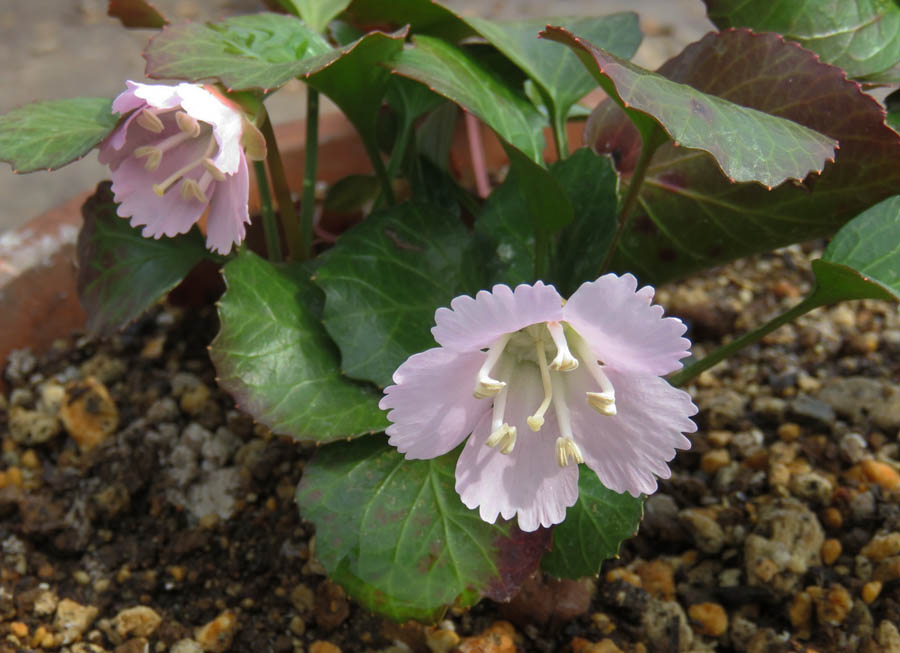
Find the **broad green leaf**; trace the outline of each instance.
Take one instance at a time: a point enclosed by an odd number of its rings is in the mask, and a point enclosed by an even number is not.
[[[303,75],[307,83],[331,99],[344,113],[356,127],[371,153],[377,151],[376,140],[377,116],[390,81],[390,71],[382,65],[402,49],[406,31],[402,30],[394,33],[371,32],[351,44],[319,56],[306,62]]]
[[[572,204],[563,187],[545,167],[536,163],[514,148],[506,147],[506,152],[509,157],[511,169],[519,192],[524,197],[534,225],[550,236],[572,222],[573,216]]]
[[[620,241],[611,269],[635,272],[644,283],[658,284],[746,255],[833,234],[843,223],[900,189],[900,136],[884,124],[884,109],[838,69],[820,62],[814,54],[771,34],[754,34],[742,29],[708,35],[665,64],[658,74],[730,101],[800,123],[840,142],[835,164],[829,164],[820,176],[812,176],[801,184],[784,184],[770,191],[752,183],[732,184],[709,155],[666,144],[655,152],[640,193],[638,205]],[[586,139],[599,151],[611,154],[626,181],[642,149],[639,135],[617,106],[607,101],[598,108],[588,125]]]
[[[900,301],[900,196],[896,195],[885,200],[856,217],[839,230],[827,247],[821,259],[812,262],[817,284],[812,296],[819,295],[830,302],[848,299],[872,298]]]
[[[546,121],[537,109],[525,98],[516,94],[502,81],[495,77],[476,60],[460,48],[435,38],[421,36],[414,38],[415,47],[405,49],[394,59],[392,66],[395,73],[418,80],[436,92],[455,102],[478,117],[492,128],[504,140],[524,153],[536,163],[542,163],[545,144],[543,129]]]
[[[186,23],[168,26],[159,34],[152,38],[144,54],[147,64],[146,74],[152,78],[184,79],[190,81],[219,79],[229,90],[255,89],[270,90],[309,70],[306,59],[328,52],[331,48],[321,35],[294,16],[269,13],[260,13],[235,17],[214,23]]]
[[[125,28],[148,28],[157,29],[162,27],[169,22],[154,6],[145,0],[110,0],[108,5],[107,14],[111,17],[118,18]]]
[[[730,27],[746,27],[758,32],[776,32],[817,53],[823,61],[843,68],[851,78],[867,78],[893,68],[900,60],[900,6],[896,1],[874,0],[768,0],[754,2],[745,0],[704,0],[710,20],[723,30]]]
[[[604,89],[621,106],[647,114],[657,121],[678,146],[703,150],[712,155],[730,180],[735,182],[758,181],[770,189],[790,179],[801,180],[811,172],[821,172],[827,162],[834,158],[836,141],[797,123],[730,102],[722,98],[706,94],[686,84],[678,83],[629,63],[560,28],[548,27],[540,36],[568,45],[573,48]]]
[[[593,280],[600,274],[602,263],[611,244],[616,222],[617,192],[617,176],[609,160],[583,148],[574,152],[570,157],[551,166],[550,173],[572,209],[573,221],[558,233],[552,245],[551,267],[545,280],[555,284],[565,297],[585,281]],[[534,240],[531,212],[517,180],[513,176],[492,192],[474,226],[491,273],[490,282],[512,285],[533,281]]]
[[[317,32],[323,32],[331,20],[345,9],[349,4],[351,0],[281,0],[282,4],[291,9]]]
[[[483,286],[479,267],[471,251],[471,237],[458,218],[443,210],[429,205],[407,203],[369,216],[342,236],[317,270],[315,281],[325,292],[324,325],[341,350],[343,371],[350,377],[372,381],[381,386],[390,385],[393,372],[409,356],[435,346],[430,333],[436,308],[448,305],[451,299],[462,293],[473,294]]]
[[[140,228],[133,228],[127,219],[118,217],[109,182],[98,185],[96,193],[87,200],[83,208],[84,223],[77,242],[78,273],[77,284],[80,299],[88,314],[87,331],[93,335],[102,336],[111,334],[142,314],[179,283],[195,265],[205,258],[206,254],[203,237],[196,228],[187,233],[173,238],[154,239],[143,237]]]
[[[451,10],[433,0],[359,0],[353,0],[343,16],[360,27],[383,26],[388,25],[395,29],[408,25],[412,33],[438,36],[448,41],[455,42],[474,34],[471,28]]]
[[[111,111],[111,100],[104,98],[76,98],[72,99],[39,102],[27,105],[0,116],[0,160],[9,162],[15,171],[21,173],[59,168],[85,155],[109,134],[116,125],[119,116]]]
[[[623,59],[631,59],[642,40],[637,15],[631,11],[602,17],[554,17],[508,21],[493,21],[473,16],[463,18],[469,25],[522,69],[534,81],[549,100],[552,114],[563,121],[575,103],[596,87],[597,82],[572,51],[562,45],[537,38],[537,34],[548,25],[560,26]]]
[[[352,382],[340,373],[338,352],[319,321],[323,297],[320,291],[310,282],[308,270],[301,263],[275,265],[244,249],[224,267],[226,290],[219,303],[220,330],[210,346],[210,356],[216,368],[219,384],[232,395],[242,409],[277,433],[322,442],[379,431],[388,425],[378,406],[379,395],[373,388]]]
[[[553,528],[553,546],[551,552],[544,556],[541,565],[545,571],[558,577],[577,578],[599,574],[603,561],[617,555],[622,541],[636,534],[643,512],[643,498],[636,498],[627,493],[620,494],[607,489],[600,481],[595,473],[585,466],[581,466],[579,473],[579,491],[577,503],[567,510],[565,520]]]
[[[338,443],[322,448],[306,466],[296,496],[302,516],[316,525],[316,557],[332,579],[343,585],[350,595],[366,608],[396,620],[433,621],[441,617],[446,606],[468,607],[484,596],[505,601],[536,568],[541,555],[546,551],[550,532],[546,529],[524,534],[511,523],[488,524],[480,519],[478,512],[465,507],[454,490],[457,450],[434,460],[407,460],[379,437],[371,437],[348,444]]]

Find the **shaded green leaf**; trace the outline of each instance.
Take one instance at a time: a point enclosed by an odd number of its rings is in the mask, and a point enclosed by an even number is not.
[[[242,409],[277,433],[322,442],[383,430],[388,423],[377,406],[379,395],[374,389],[348,380],[340,373],[338,353],[319,320],[323,298],[320,291],[310,282],[308,270],[301,264],[274,265],[245,249],[223,269],[227,289],[219,302],[220,330],[210,346],[210,356],[216,368],[219,384],[233,396]]]
[[[553,114],[564,119],[573,105],[596,87],[597,82],[572,51],[560,44],[537,38],[538,33],[548,25],[560,26],[586,39],[597,46],[621,58],[631,59],[642,40],[637,15],[631,11],[600,17],[554,17],[508,21],[493,21],[473,16],[463,18],[469,25],[522,69],[540,88],[549,100]]]
[[[9,162],[15,171],[24,173],[42,169],[51,170],[67,164],[85,155],[111,132],[118,120],[118,115],[111,111],[111,100],[104,98],[75,98],[69,99],[39,102],[27,105],[0,116],[0,160]]]
[[[144,54],[147,64],[146,74],[152,78],[184,79],[189,81],[218,80],[231,90],[252,89],[268,90],[279,86],[308,70],[306,59],[328,52],[331,48],[321,35],[294,16],[269,13],[261,13],[235,17],[214,23],[187,23],[167,26],[151,40]]]
[[[440,617],[447,605],[470,606],[486,595],[496,600],[507,600],[536,567],[549,542],[549,530],[543,529],[526,534],[510,523],[488,524],[480,519],[478,512],[465,507],[454,490],[457,451],[432,460],[407,460],[382,439],[374,436],[350,444],[338,443],[322,448],[305,468],[296,496],[302,516],[316,525],[316,556],[333,580],[343,585],[350,595],[368,609],[399,621],[410,619],[433,621]]]
[[[821,259],[815,260],[812,265],[818,284],[812,295],[820,295],[829,302],[850,299],[873,298],[900,301],[900,196],[895,195],[870,208],[843,226],[828,245]]]
[[[643,498],[636,498],[627,493],[616,493],[603,486],[596,474],[584,465],[579,468],[579,492],[576,504],[567,509],[565,520],[553,528],[553,545],[550,553],[544,556],[541,565],[545,571],[558,577],[574,579],[598,574],[604,561],[618,554],[622,541],[636,534],[643,512]]]
[[[123,26],[127,28],[150,28],[157,29],[162,27],[169,22],[154,6],[145,0],[109,0],[107,15],[119,19]]]
[[[291,9],[317,32],[323,32],[331,20],[345,9],[349,4],[351,0],[280,0],[283,5]]]
[[[435,38],[420,36],[414,39],[415,47],[405,49],[394,59],[392,66],[395,73],[418,80],[436,92],[455,102],[478,117],[492,128],[503,140],[520,150],[536,163],[543,163],[542,155],[545,145],[543,130],[546,121],[537,109],[525,98],[516,94],[505,84],[460,48]]]
[[[316,274],[315,281],[325,292],[324,325],[341,350],[343,371],[351,377],[372,381],[381,386],[388,385],[395,370],[410,355],[435,346],[430,333],[436,308],[448,305],[451,299],[464,292],[472,294],[483,287],[480,270],[471,251],[471,237],[457,217],[434,206],[407,203],[372,215],[345,233],[328,253]]]
[[[77,242],[78,273],[77,286],[80,298],[88,314],[87,332],[97,336],[109,335],[142,314],[175,287],[206,254],[203,237],[196,228],[186,234],[171,238],[154,239],[143,237],[140,228],[133,228],[127,219],[118,217],[109,182],[103,182],[83,206],[84,223]]]
[[[454,12],[433,0],[392,0],[388,2],[381,0],[353,0],[344,15],[345,18],[362,27],[380,27],[388,25],[395,29],[408,25],[413,33],[438,36],[448,41],[457,41],[473,34],[471,28]]]
[[[790,179],[802,179],[812,172],[821,172],[827,162],[833,159],[836,144],[834,140],[800,124],[730,102],[720,97],[704,93],[688,85],[676,82],[627,62],[560,28],[548,27],[540,36],[566,44],[573,48],[607,93],[631,112],[638,111],[653,117],[679,146],[698,149],[710,153],[732,181],[757,181],[770,188]]]
[[[776,32],[817,53],[822,61],[841,67],[853,78],[866,78],[887,71],[900,61],[900,6],[894,1],[866,0],[768,0],[762,3],[743,0],[704,0],[710,20],[723,30],[730,27],[747,27],[759,32]]]
[[[769,192],[756,184],[732,184],[709,155],[665,144],[653,156],[634,215],[621,238],[612,269],[636,272],[644,283],[658,284],[742,256],[832,234],[842,224],[900,188],[900,136],[884,124],[884,110],[838,69],[818,61],[815,55],[772,34],[754,34],[745,30],[731,30],[718,34],[709,34],[660,68],[661,75],[739,104],[789,119],[826,134],[841,143],[834,164],[828,165],[823,173],[798,184],[784,184]],[[611,154],[625,179],[631,174],[641,148],[640,136],[617,106],[608,102],[599,107],[589,123],[587,139],[599,151]]]

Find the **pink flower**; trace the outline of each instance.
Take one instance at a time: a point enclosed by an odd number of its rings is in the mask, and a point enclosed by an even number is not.
[[[668,460],[691,443],[683,434],[697,429],[690,417],[698,411],[687,393],[671,386],[660,376],[679,369],[691,343],[682,336],[686,328],[679,319],[662,317],[663,309],[651,303],[654,292],[650,286],[638,290],[635,276],[608,274],[583,285],[565,302],[554,288],[539,282],[514,288],[498,285],[473,297],[461,296],[436,312],[432,334],[440,346],[412,356],[398,368],[380,403],[392,423],[387,430],[389,442],[409,459],[428,459],[448,453],[471,434],[457,461],[456,490],[467,507],[479,507],[481,518],[490,523],[517,515],[519,527],[527,532],[561,522],[578,495],[578,464],[584,462],[610,490],[638,495],[656,491],[656,477],[669,478]]]
[[[112,169],[112,189],[119,206],[117,212],[120,217],[130,217],[132,226],[143,226],[144,237],[174,236],[189,231],[208,209],[206,245],[210,250],[225,254],[245,237],[245,224],[249,222],[248,207],[249,178],[246,157],[262,158],[265,153],[264,139],[239,108],[210,88],[184,83],[174,85],[150,85],[127,81],[128,89],[119,95],[112,106],[114,112],[130,114],[100,146],[99,160]]]

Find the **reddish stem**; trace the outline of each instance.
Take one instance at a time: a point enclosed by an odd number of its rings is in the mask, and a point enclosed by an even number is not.
[[[485,157],[479,122],[477,118],[469,112],[465,112],[466,128],[476,187],[477,195],[483,199],[489,195],[490,191],[490,187],[486,169]]]

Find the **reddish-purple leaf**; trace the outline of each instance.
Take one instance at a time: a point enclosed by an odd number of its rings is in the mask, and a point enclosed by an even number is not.
[[[836,139],[840,146],[835,162],[800,184],[784,184],[770,192],[756,184],[733,184],[723,175],[710,155],[667,144],[656,152],[640,195],[640,204],[621,241],[613,266],[638,272],[645,282],[659,283],[742,256],[830,234],[861,211],[900,189],[900,136],[884,124],[884,110],[855,83],[847,80],[841,69],[821,63],[814,54],[773,34],[756,34],[746,30],[729,30],[704,37],[658,69],[661,75],[739,104],[791,120]],[[622,174],[631,172],[640,149],[640,137],[616,105],[607,100],[595,111],[585,136],[599,151],[612,154]]]
[[[149,28],[158,29],[170,23],[155,7],[145,0],[110,0],[107,13],[111,17],[118,18],[125,28]]]

